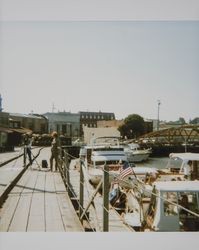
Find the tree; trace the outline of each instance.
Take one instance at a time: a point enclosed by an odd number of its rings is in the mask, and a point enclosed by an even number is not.
[[[189,123],[192,124],[199,124],[199,117],[194,118],[192,121],[191,119]]]
[[[118,129],[120,132],[122,137],[126,137],[125,136],[129,139],[137,138],[138,137],[143,134],[144,134],[145,129],[144,120],[142,117],[136,114],[132,114],[130,115],[124,119],[124,124],[119,127]]]
[[[186,122],[184,118],[182,117],[180,117],[178,121],[179,123],[183,125],[187,123]]]

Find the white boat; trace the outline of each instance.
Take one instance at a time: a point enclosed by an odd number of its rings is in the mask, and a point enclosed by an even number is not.
[[[124,222],[138,231],[157,231],[161,232],[188,231],[199,231],[199,181],[166,181],[162,182],[154,182],[153,186],[144,187],[140,189],[130,189],[126,194],[126,211],[123,216]],[[146,195],[147,192],[150,195]]]
[[[149,157],[152,152],[151,149],[141,149],[139,145],[139,144],[134,143],[130,143],[130,144],[123,145],[124,147],[124,152],[126,153],[128,162],[139,162],[146,161]]]
[[[167,179],[178,180],[185,180],[187,175],[186,170],[186,169],[188,162],[190,166],[189,167],[190,173],[189,180],[198,180],[199,178],[199,153],[190,153],[186,152],[188,153],[171,153],[169,156],[169,160],[167,165],[166,168],[159,171],[162,179],[169,180]]]
[[[90,182],[94,185],[97,185],[100,181],[103,175],[104,164],[109,166],[109,174],[110,182],[112,181],[115,175],[119,171],[121,164],[122,164],[127,161],[127,158],[123,147],[121,147],[119,143],[119,139],[115,137],[99,137],[92,141],[93,142],[89,145],[85,146],[80,149],[80,158],[88,174]]]

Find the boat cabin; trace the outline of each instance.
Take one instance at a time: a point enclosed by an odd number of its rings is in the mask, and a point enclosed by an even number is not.
[[[87,166],[90,166],[95,168],[99,166],[101,166],[105,164],[110,165],[120,165],[117,163],[123,163],[128,160],[127,159],[126,155],[123,148],[119,145],[119,141],[117,138],[107,137],[101,137],[94,140],[93,140],[91,144],[83,147],[80,150],[80,159],[85,160]]]
[[[187,164],[189,164],[190,168],[190,180],[199,180],[199,153],[171,153],[169,156],[170,159],[169,160],[167,167],[168,170],[173,173],[177,173],[186,175],[186,172],[185,172]]]
[[[145,215],[144,224],[145,229],[148,229],[154,231],[199,231],[199,181],[169,181],[165,182],[155,182],[149,206]]]

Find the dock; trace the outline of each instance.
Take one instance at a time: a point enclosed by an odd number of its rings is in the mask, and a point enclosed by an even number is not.
[[[42,159],[48,159],[50,154],[49,148],[44,148],[41,153],[31,167],[29,167],[9,194],[8,197],[0,210],[0,231],[3,232],[66,232],[83,232],[84,229],[79,220],[69,197],[60,174],[59,172],[52,172],[47,169],[40,168]],[[15,170],[19,167],[21,167],[21,160],[15,164]],[[7,172],[12,171],[7,169]],[[4,177],[7,178],[5,173]]]
[[[32,150],[33,154],[38,156],[33,162],[32,166],[28,166],[26,170],[9,191],[4,202],[1,198],[0,217],[0,232],[83,232],[88,231],[99,232],[103,232],[103,214],[104,210],[103,203],[103,195],[98,192],[92,197],[96,190],[85,180],[83,185],[84,193],[83,198],[80,197],[80,172],[78,168],[79,159],[75,158],[68,164],[70,188],[63,176],[62,170],[66,171],[63,167],[66,163],[62,162],[61,166],[58,171],[51,172],[49,166],[46,168],[42,168],[42,160],[46,159],[49,165],[50,147],[46,147],[41,150],[37,149]],[[1,197],[7,187],[12,183],[12,179],[24,168],[23,163],[23,156],[9,163],[0,168],[0,174]],[[132,232],[132,229],[123,223],[123,218],[109,205],[108,218],[108,232]],[[83,199],[82,213],[85,213],[83,218],[80,218],[80,200]],[[0,154],[8,160],[6,155]],[[89,203],[92,205],[86,210]],[[5,160],[1,157],[2,162]]]

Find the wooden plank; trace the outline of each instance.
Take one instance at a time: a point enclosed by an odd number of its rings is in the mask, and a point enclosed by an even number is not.
[[[29,218],[28,221],[27,231],[39,231],[44,232],[45,230],[45,224],[44,199],[44,193],[40,193],[36,192],[37,193],[34,193],[32,197],[32,201],[31,205]]]
[[[62,192],[66,193],[66,188],[61,177],[60,173],[58,171],[56,174],[56,171],[53,175],[55,188],[57,194],[58,193]]]
[[[61,213],[61,214],[65,228],[66,231],[71,232],[82,232],[84,231],[83,226],[82,226],[71,202],[70,199],[67,194],[57,194],[57,197]]]
[[[76,213],[69,197],[62,179],[60,173],[54,173],[54,181],[56,193],[60,211],[65,228],[66,231],[76,232],[79,231],[84,231],[82,224],[80,222],[78,217]]]
[[[17,204],[19,200],[19,196],[10,196],[8,200],[5,202],[3,206],[0,210],[0,231],[3,232],[7,232],[9,230],[9,226],[11,222],[12,218],[13,215],[16,208]]]
[[[15,222],[17,214],[15,215],[18,206],[23,207],[24,205],[20,201],[21,195],[26,189],[24,188],[31,176],[31,173],[27,171],[19,181],[17,186],[13,188],[6,201],[0,211],[1,220],[0,221],[0,230],[3,231],[9,231],[7,230],[16,231],[14,230],[18,231],[18,229],[12,224],[17,222]],[[22,217],[23,218],[19,217],[24,221],[28,219],[22,216]],[[31,178],[31,181],[35,183],[35,178]],[[19,230],[21,231],[24,226],[20,226]],[[21,223],[23,224],[27,223],[25,222]],[[26,208],[26,212],[28,211]],[[27,203],[26,201],[23,202]],[[10,226],[11,228],[11,229],[9,228]]]
[[[47,232],[52,231],[65,231],[65,230],[58,204],[56,194],[50,193],[46,193],[45,196],[45,210],[46,226],[46,230]]]
[[[45,185],[46,173],[41,171],[35,170],[31,172],[33,175],[37,175],[37,180],[33,190],[32,199],[30,210],[30,212],[28,220],[27,231],[45,231],[45,204],[44,206],[45,198],[45,192],[44,194],[45,189]],[[29,185],[31,188],[31,183]]]
[[[55,183],[54,182],[54,176],[53,178],[54,173],[52,172],[51,172],[46,176],[45,191],[45,212],[46,226],[46,230],[47,232],[52,231],[65,231],[64,225],[62,219],[60,211],[59,206],[56,195]]]
[[[15,210],[14,216],[12,220],[11,224],[9,228],[9,232],[26,232],[27,223],[29,212],[30,205],[32,196],[30,195],[22,195],[19,200],[19,202],[17,205],[16,212]]]

